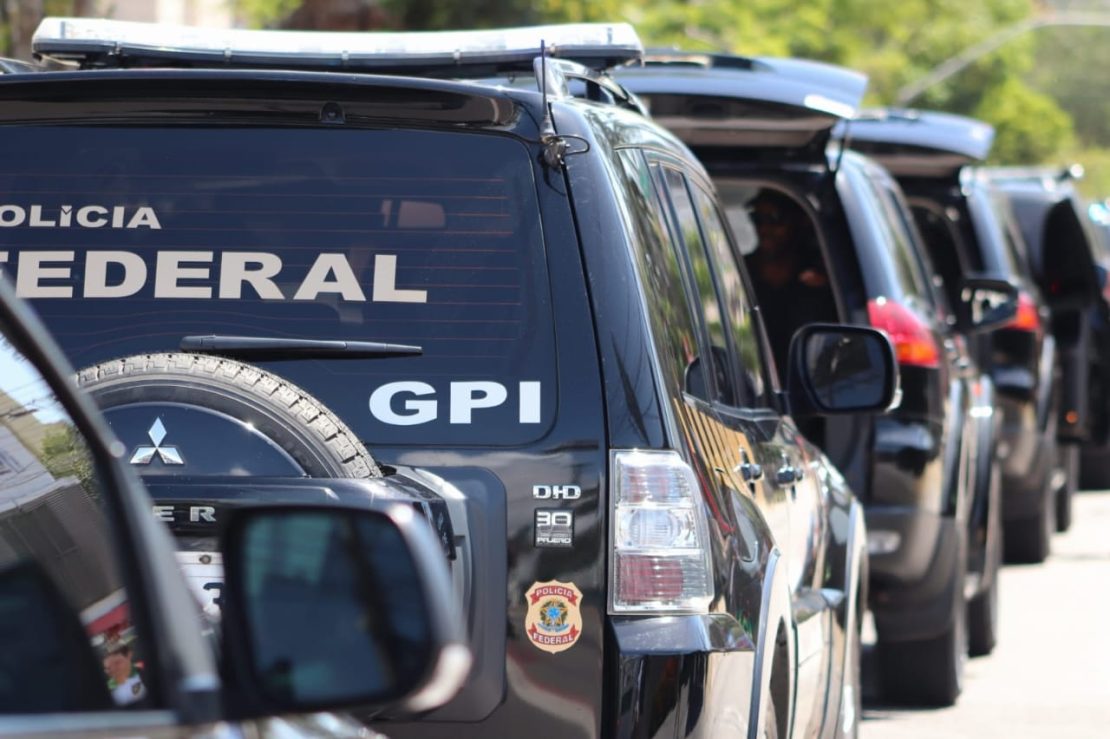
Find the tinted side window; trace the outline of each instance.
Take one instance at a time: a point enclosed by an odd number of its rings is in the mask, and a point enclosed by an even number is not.
[[[17,349],[0,336],[0,714],[105,710],[128,705],[153,705],[142,672],[143,648],[131,620],[128,595],[123,586],[104,505],[103,489],[85,441],[41,375]]]
[[[637,151],[623,150],[620,160],[626,171],[626,181],[634,184],[628,195],[638,211],[646,215],[649,222],[642,248],[636,254],[643,290],[648,306],[648,319],[667,389],[673,395],[684,391],[705,398],[706,381],[702,363],[697,361],[699,344],[677,254],[668,232],[663,200],[653,181],[652,173],[643,154]]]
[[[923,300],[921,296],[925,287],[906,251],[900,245],[877,185],[872,178],[876,176],[867,166],[844,167],[845,181],[853,191],[853,198],[860,205],[859,218],[850,223],[855,239],[869,244],[873,251],[866,255],[860,254],[870,297],[885,296],[898,300],[909,299]]]
[[[736,354],[735,374],[739,384],[736,394],[738,403],[747,406],[767,404],[768,400],[765,396],[765,379],[771,375],[770,369],[765,369],[759,347],[760,343],[757,324],[753,319],[750,299],[733,249],[713,198],[698,186],[692,188],[717,284],[728,321],[728,328]]]
[[[931,261],[936,267],[943,282],[949,306],[953,306],[959,303],[960,285],[964,274],[970,271],[964,267],[960,256],[959,235],[951,221],[940,210],[924,205],[914,205],[912,209],[916,224],[931,258]]]
[[[706,331],[710,349],[706,364],[706,368],[713,380],[714,387],[707,393],[699,396],[729,405],[736,405],[736,400],[728,370],[728,347],[723,312],[717,296],[699,224],[685,179],[681,172],[664,166],[661,171],[669,199],[673,208],[675,229],[679,234],[689,259],[697,294],[699,312]]]
[[[934,303],[932,290],[917,250],[917,239],[908,212],[908,208],[887,182],[875,183],[875,190],[878,195],[883,217],[886,223],[886,229],[892,238],[893,255],[900,274],[900,278],[909,293],[918,297],[930,305]]]

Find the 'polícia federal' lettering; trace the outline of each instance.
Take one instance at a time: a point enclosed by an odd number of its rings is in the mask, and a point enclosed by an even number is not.
[[[14,204],[0,204],[0,228],[17,228],[21,227],[42,228],[81,228],[146,229],[161,230],[161,225],[155,210],[148,206],[135,207],[120,205],[109,206],[97,205],[76,206],[71,205],[49,206],[35,204],[26,206]]]
[[[14,261],[14,278],[17,295],[24,298],[125,298],[137,295],[149,284],[153,283],[153,297],[168,299],[248,299],[312,301],[328,294],[349,302],[427,303],[427,291],[397,287],[397,254],[375,254],[369,298],[344,253],[320,253],[306,272],[287,270],[279,254],[264,252],[162,251],[145,258],[139,253],[117,250],[92,250],[84,252],[83,263],[79,262],[75,250],[37,250],[16,252],[0,251],[0,270]]]

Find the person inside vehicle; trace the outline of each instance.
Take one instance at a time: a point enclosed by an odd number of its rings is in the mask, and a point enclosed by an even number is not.
[[[117,640],[110,643],[103,659],[103,666],[108,679],[108,686],[117,705],[123,706],[139,702],[146,696],[146,689],[143,683],[141,675],[133,659],[133,652],[131,646]]]
[[[790,197],[774,190],[763,188],[748,202],[748,212],[758,237],[758,247],[746,259],[777,366],[783,371],[786,367],[790,341],[795,331],[808,322],[837,322],[837,309],[812,222],[801,206]]]

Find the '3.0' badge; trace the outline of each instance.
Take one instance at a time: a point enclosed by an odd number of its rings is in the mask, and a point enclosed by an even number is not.
[[[557,581],[535,582],[525,593],[528,609],[525,621],[526,632],[532,644],[543,651],[557,653],[570,648],[578,641],[582,630],[582,620],[580,610],[582,593],[573,583],[564,583]]]

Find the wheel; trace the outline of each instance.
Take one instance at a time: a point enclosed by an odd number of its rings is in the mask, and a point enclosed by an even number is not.
[[[1055,516],[1056,509],[1055,495],[1045,496],[1040,514],[1031,518],[1014,519],[1004,523],[1004,549],[1006,562],[1016,564],[1038,564],[1046,561],[1051,549],[1051,538],[1056,529]]]
[[[1110,449],[1104,446],[1085,446],[1082,451],[1079,480],[1079,486],[1085,490],[1099,490],[1110,489]]]
[[[967,625],[967,602],[963,596],[966,557],[961,553],[956,573],[954,604],[950,622],[943,633],[933,638],[911,641],[886,641],[880,632],[876,651],[884,696],[891,702],[914,705],[940,707],[953,705],[962,691],[963,676],[968,654]]]
[[[984,563],[982,576],[990,582],[986,590],[979,592],[968,602],[967,611],[968,645],[970,657],[983,656],[991,653],[997,642],[998,626],[998,595],[1003,543],[1002,539],[1003,533],[1001,524],[1000,501],[997,495],[992,495],[988,515],[988,548]],[[1000,483],[1000,472],[995,464],[991,486],[997,487]]]
[[[382,474],[374,459],[350,429],[320,402],[303,390],[271,373],[238,361],[205,355],[182,353],[162,353],[133,356],[89,367],[78,372],[78,384],[89,392],[104,411],[130,405],[166,403],[178,406],[194,406],[226,415],[239,422],[249,424],[294,459],[308,477],[373,478]]]
[[[1045,474],[1041,499],[1041,510],[1033,517],[1013,519],[1004,522],[1004,558],[1007,563],[1018,564],[1037,564],[1043,562],[1049,555],[1051,548],[1051,538],[1056,529],[1055,515],[1056,511],[1055,492],[1048,489],[1051,475]]]
[[[1065,475],[1063,483],[1056,492],[1055,501],[1055,531],[1064,532],[1070,528],[1072,520],[1072,499],[1077,490],[1080,472],[1080,450],[1077,444],[1068,444],[1058,447],[1059,466]]]

